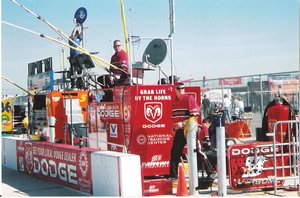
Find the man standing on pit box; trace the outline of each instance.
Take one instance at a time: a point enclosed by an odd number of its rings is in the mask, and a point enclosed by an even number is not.
[[[199,115],[199,106],[198,106],[195,98],[191,95],[185,94],[184,85],[182,82],[175,82],[174,84],[175,86],[176,98],[173,103],[172,116],[172,118],[174,122],[173,128],[173,132],[175,133],[171,150],[170,167],[170,178],[173,179],[177,179],[178,175],[178,164],[179,164],[183,149],[187,142],[186,139],[184,132],[184,126],[188,124],[188,119],[191,117],[198,117]]]

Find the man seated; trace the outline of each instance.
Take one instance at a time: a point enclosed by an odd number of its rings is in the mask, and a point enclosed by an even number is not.
[[[111,58],[111,64],[116,66],[117,68],[115,68],[111,67],[110,70],[111,71],[115,74],[120,74],[125,73],[122,71],[126,71],[124,72],[128,73],[128,57],[126,52],[121,48],[122,44],[121,44],[120,40],[115,40],[113,45],[115,52]],[[118,67],[120,69],[117,69]]]
[[[130,75],[128,73],[128,58],[127,54],[121,47],[122,45],[120,40],[115,40],[113,44],[114,44],[113,46],[115,51],[114,55],[111,58],[111,64],[116,66],[118,68],[110,67],[110,71],[114,73],[114,74],[118,80],[118,84],[128,84]]]

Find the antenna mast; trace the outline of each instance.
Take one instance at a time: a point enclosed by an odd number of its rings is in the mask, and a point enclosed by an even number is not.
[[[172,79],[170,83],[173,84],[174,84],[173,74],[174,72],[173,73],[174,68],[173,67],[173,41],[172,36],[175,32],[175,0],[169,0],[169,8],[170,16],[169,14],[170,26],[170,36],[169,34],[170,41],[170,45],[171,61],[171,73]]]
[[[171,38],[172,36],[175,32],[175,5],[174,1],[176,0],[169,0],[169,12],[170,28],[170,33],[169,37]]]

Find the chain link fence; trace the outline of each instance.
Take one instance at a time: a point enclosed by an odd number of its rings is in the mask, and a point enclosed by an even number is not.
[[[210,101],[210,102],[216,104],[223,103],[225,93],[231,100],[232,105],[230,111],[232,116],[235,114],[234,110],[234,106],[233,102],[235,98],[240,98],[244,103],[244,107],[250,109],[253,113],[253,120],[251,128],[256,128],[261,127],[261,120],[265,109],[269,102],[273,100],[275,96],[279,95],[287,99],[294,109],[299,109],[299,71],[293,71],[291,72],[274,73],[255,75],[243,76],[212,79],[205,79],[205,77],[201,80],[194,80],[190,82],[190,86],[201,86],[201,99],[205,94]]]

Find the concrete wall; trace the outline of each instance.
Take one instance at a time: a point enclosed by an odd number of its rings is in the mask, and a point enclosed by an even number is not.
[[[142,196],[142,185],[141,176],[140,157],[137,155],[120,153],[111,151],[98,151],[91,154],[92,181],[93,195],[98,196]],[[2,165],[9,168],[17,171],[17,155],[16,140],[25,140],[17,137],[2,137]]]
[[[91,158],[92,167],[93,195],[98,196],[142,196],[141,172],[140,161],[140,157],[137,155],[128,154],[120,153],[109,151],[100,151],[92,153]]]
[[[17,140],[22,138],[14,137],[6,137],[2,138],[2,165],[6,167],[17,171],[17,161],[16,140]]]

